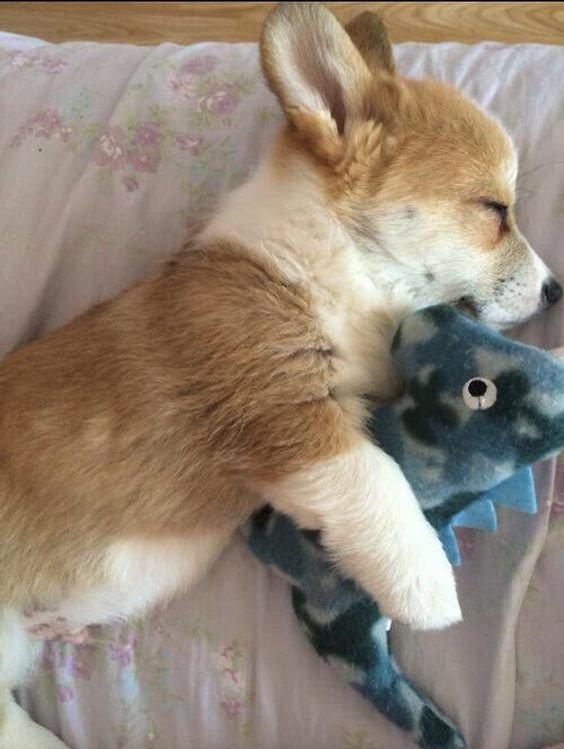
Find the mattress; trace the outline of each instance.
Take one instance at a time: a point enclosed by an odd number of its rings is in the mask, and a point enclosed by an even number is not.
[[[0,33],[0,218],[0,355],[56,327],[148,274],[162,258],[179,248],[210,213],[222,195],[249,175],[282,119],[279,108],[261,81],[255,45],[200,44],[185,48],[166,43],[155,48],[87,43],[54,45]],[[199,586],[140,621],[93,628],[87,644],[46,643],[39,669],[18,696],[37,720],[55,731],[74,749],[406,749],[411,744],[310,649],[293,616],[287,584],[259,565],[238,536]],[[463,562],[457,573],[465,622],[440,633],[415,633],[394,624],[391,632],[392,648],[405,671],[458,723],[473,749],[534,749],[564,740],[564,462],[551,461],[535,467],[540,511],[533,517],[502,510],[497,535],[467,530],[460,533]],[[517,212],[522,230],[555,273],[564,279],[564,48],[534,45],[408,43],[395,47],[399,71],[415,77],[431,76],[455,84],[504,122],[522,154]],[[519,332],[520,338],[549,348],[563,345],[563,305]]]

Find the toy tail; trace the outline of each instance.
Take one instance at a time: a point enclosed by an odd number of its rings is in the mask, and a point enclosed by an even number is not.
[[[398,727],[407,733],[418,745],[427,749],[465,749],[466,743],[462,735],[448,718],[408,680],[390,654],[388,644],[387,619],[381,616],[377,606],[370,598],[364,596],[330,621],[324,615],[320,620],[316,618],[316,610],[308,605],[305,597],[299,589],[293,588],[293,603],[298,618],[308,638],[318,653],[352,686]]]

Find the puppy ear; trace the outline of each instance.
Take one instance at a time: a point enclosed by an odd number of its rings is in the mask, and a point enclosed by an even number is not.
[[[263,72],[270,88],[278,98],[290,123],[305,135],[329,151],[337,149],[350,121],[369,118],[369,93],[372,82],[372,76],[362,56],[344,29],[330,12],[319,3],[279,3],[270,14],[263,28],[260,47]]]
[[[366,11],[353,18],[350,22],[346,24],[345,29],[362,56],[369,69],[373,72],[384,70],[391,74],[395,74],[395,66],[390,39],[385,25],[376,13],[370,11]]]

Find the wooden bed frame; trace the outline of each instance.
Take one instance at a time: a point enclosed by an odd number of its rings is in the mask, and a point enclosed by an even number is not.
[[[0,2],[0,30],[38,37],[53,42],[84,40],[144,44],[156,44],[166,41],[188,44],[201,41],[256,41],[264,18],[273,3],[267,2]],[[564,2],[326,2],[344,20],[360,10],[373,9],[378,11],[386,23],[394,41],[457,41],[471,43],[483,40],[493,40],[511,43],[526,42],[564,44]]]

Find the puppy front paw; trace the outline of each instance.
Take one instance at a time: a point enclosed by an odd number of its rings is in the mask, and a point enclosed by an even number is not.
[[[462,614],[456,590],[456,583],[453,570],[446,557],[437,536],[432,539],[427,538],[420,548],[415,551],[408,567],[395,570],[384,594],[380,594],[378,602],[383,613],[393,620],[403,623],[414,629],[429,630],[445,628],[462,620]]]

